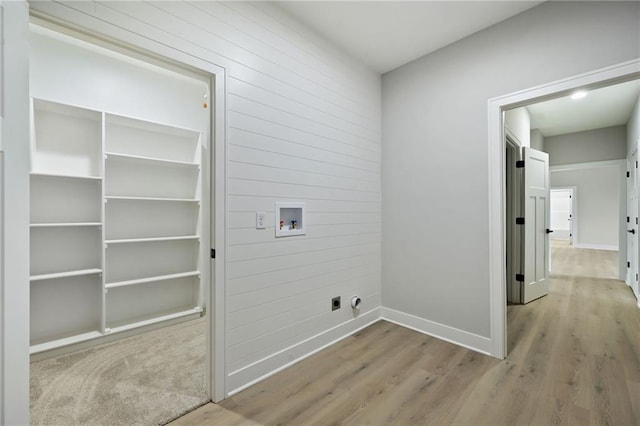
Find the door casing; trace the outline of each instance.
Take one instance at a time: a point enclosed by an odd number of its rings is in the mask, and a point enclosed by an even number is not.
[[[508,109],[515,108],[542,101],[568,95],[573,91],[579,89],[593,89],[636,79],[640,77],[640,57],[632,60],[604,68],[494,98],[488,100],[488,131],[489,209],[489,280],[490,292],[489,296],[491,355],[501,359],[507,356],[506,288],[505,198],[505,145],[503,112]]]
[[[66,8],[52,5],[52,9],[58,16],[54,16],[31,10],[31,18],[68,32],[90,38],[116,49],[123,49],[208,76],[213,94],[210,104],[212,126],[210,130],[212,173],[211,199],[215,207],[211,212],[210,231],[212,246],[216,251],[216,259],[211,259],[211,283],[206,302],[208,311],[207,334],[208,393],[213,401],[219,401],[225,398],[225,365],[224,332],[225,328],[224,291],[225,276],[226,164],[225,136],[226,120],[226,70],[218,65],[133,33],[125,31],[115,25],[86,15],[65,19]],[[0,423],[17,424],[28,423],[29,413],[28,389],[29,377],[28,367],[29,355],[29,302],[28,291],[17,291],[17,285],[0,287],[4,306],[12,306],[10,312],[4,309],[2,322],[3,328],[0,338],[0,359],[4,363],[14,361],[10,374],[6,374],[10,369],[3,365],[3,388],[0,394]],[[18,19],[11,20],[11,31],[19,36],[15,42],[27,42],[29,9],[26,2],[2,2],[2,9],[6,18],[7,9],[16,10]],[[13,240],[28,241],[28,188],[24,193],[26,197],[16,197],[12,202],[12,211],[26,211],[14,225],[11,232],[24,232],[27,237]],[[22,256],[22,251],[15,249],[13,255],[12,270],[24,269],[24,275],[28,281],[29,255]],[[22,99],[26,107],[29,98],[28,85],[11,86],[10,100]],[[28,135],[28,108],[24,107],[24,126],[16,120],[12,122],[14,135]],[[19,181],[28,184],[28,156],[24,172],[8,173],[13,182]],[[12,345],[5,345],[11,335]],[[3,124],[3,133],[9,128]],[[9,220],[6,214],[3,220]],[[23,56],[26,49],[21,49]],[[5,186],[10,182],[6,179]]]
[[[516,217],[522,216],[522,177],[515,165],[517,161],[521,160],[521,145],[515,135],[507,128],[505,128],[506,164],[505,171],[506,175],[505,182],[505,189],[506,193],[505,204],[506,265],[507,303],[520,304],[521,296],[521,287],[515,276],[522,269],[522,230],[521,225],[516,224]]]
[[[638,225],[639,208],[638,201],[638,165],[637,150],[635,150],[627,157],[627,170],[628,174],[627,181],[627,224],[626,222],[627,232],[632,230],[636,233],[627,233],[627,258],[628,264],[627,271],[626,282],[632,289],[637,299],[638,297],[638,282],[639,264],[640,260],[638,248],[640,227]]]
[[[73,25],[59,23],[48,16],[31,10],[31,22],[134,57],[171,68],[184,70],[191,73],[200,75],[206,79],[210,89],[210,126],[208,130],[209,148],[210,153],[209,160],[203,164],[203,176],[210,176],[209,181],[203,180],[203,191],[210,193],[209,200],[202,200],[209,204],[204,210],[202,225],[202,234],[216,252],[216,259],[206,256],[210,263],[208,268],[203,264],[202,279],[204,283],[202,296],[207,314],[207,386],[209,397],[216,402],[226,398],[225,378],[226,374],[224,359],[224,308],[225,216],[226,207],[225,144],[225,94],[226,72],[224,68],[198,59],[150,40],[140,37],[133,43],[126,43],[111,34],[90,34]]]

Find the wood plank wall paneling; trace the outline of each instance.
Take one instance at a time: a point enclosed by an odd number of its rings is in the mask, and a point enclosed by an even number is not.
[[[364,312],[380,307],[381,209],[381,97],[380,76],[349,58],[289,17],[275,5],[258,2],[82,2],[48,3],[32,2],[31,7],[81,25],[89,19],[96,18],[227,68],[227,301],[227,375],[353,319],[348,300],[354,293],[362,296]],[[305,237],[274,239],[274,201],[305,201],[308,232]],[[255,230],[255,211],[267,212],[267,230]],[[332,296],[342,296],[344,308],[332,313],[329,302]],[[270,371],[259,371],[246,380],[254,380]]]

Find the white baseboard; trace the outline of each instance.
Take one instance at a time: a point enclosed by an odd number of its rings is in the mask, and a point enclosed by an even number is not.
[[[599,250],[614,251],[618,251],[619,247],[618,246],[610,245],[588,244],[580,243],[574,244],[574,248],[587,249]]]
[[[492,344],[491,339],[422,318],[388,308],[382,307],[382,319],[399,325],[437,338],[466,348],[487,355],[491,355],[491,350]]]
[[[486,355],[491,355],[491,339],[445,325],[388,308],[379,307],[361,315],[357,318],[346,322],[324,332],[233,372],[228,375],[226,385],[228,390],[227,397],[231,396],[285,369],[363,329],[380,320],[385,320],[401,326]]]
[[[267,357],[252,364],[229,374],[227,378],[226,386],[229,390],[227,396],[231,396],[285,369],[359,331],[380,320],[381,307],[378,307],[357,317],[301,342]]]

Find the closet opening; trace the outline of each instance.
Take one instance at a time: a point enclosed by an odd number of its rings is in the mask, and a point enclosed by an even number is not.
[[[212,344],[223,324],[216,324],[212,316],[220,317],[215,294],[222,284],[210,252],[223,237],[217,232],[224,224],[213,220],[223,206],[215,205],[225,194],[216,192],[219,161],[216,155],[219,118],[212,113],[222,105],[214,97],[222,77],[169,59],[96,39],[35,18],[30,25],[30,115],[31,119],[30,222],[30,266],[31,418],[33,423],[162,423],[211,400],[219,400],[222,377],[212,374],[220,369],[222,347]]]

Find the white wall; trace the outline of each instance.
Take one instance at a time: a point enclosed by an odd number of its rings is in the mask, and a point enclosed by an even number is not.
[[[595,215],[596,210],[606,209],[604,221],[597,221],[595,217],[585,223],[581,221],[583,214],[579,208],[577,213],[578,231],[578,240],[576,244],[583,247],[599,247],[619,250],[619,277],[624,277],[626,273],[626,227],[625,218],[627,213],[626,184],[623,178],[620,193],[625,195],[616,197],[617,203],[604,206],[597,205],[596,200],[599,195],[597,188],[600,184],[594,188],[585,176],[591,176],[591,171],[583,171],[584,175],[562,178],[580,181],[584,187],[580,192],[588,191],[588,196],[593,202],[585,201],[588,215]],[[551,165],[583,165],[586,163],[619,160],[626,158],[626,126],[611,127],[550,137],[545,138],[545,150],[549,155]],[[613,225],[612,214],[617,214],[616,222],[618,227],[614,238],[610,229]],[[608,194],[603,197],[603,202],[614,195]],[[552,178],[552,186],[559,186],[554,183]],[[586,235],[580,235],[586,229]],[[596,169],[589,169],[596,173]],[[582,198],[578,197],[579,204]]]
[[[380,167],[381,161],[380,76],[343,55],[271,4],[235,2],[152,3],[132,2],[70,2],[64,3],[32,2],[32,9],[129,42],[138,34],[227,69],[227,79],[227,237],[226,329],[227,391],[233,391],[351,331],[377,317],[381,296],[381,270]],[[306,202],[308,231],[306,237],[274,239],[274,201],[300,200]],[[357,318],[348,306],[332,313],[329,299],[341,295],[344,306],[355,293],[363,297],[362,313]],[[267,230],[255,230],[255,211],[267,212]]]
[[[549,153],[550,165],[557,165],[612,160],[622,159],[626,158],[626,126],[617,126],[574,133],[549,137],[545,138],[545,151]]]
[[[541,132],[537,129],[533,129],[530,133],[530,140],[531,148],[542,151],[545,151],[545,141],[544,137]]]
[[[504,119],[505,121],[505,127],[510,134],[516,138],[520,146],[526,147],[530,147],[530,117],[528,111],[524,106],[519,108],[511,109],[506,111]]]
[[[28,27],[28,11],[26,3],[3,1],[3,83],[2,91],[4,111],[2,122],[1,148],[4,152],[4,208],[0,215],[2,221],[4,256],[0,263],[1,272],[0,285],[1,301],[0,312],[2,328],[0,332],[0,348],[2,352],[2,377],[0,397],[0,424],[15,425],[28,424],[29,406],[29,319],[28,315],[29,295],[29,181],[28,173],[29,163],[29,111],[27,94],[28,88]]]
[[[429,322],[446,326],[452,335],[459,330],[485,337],[490,337],[488,199],[488,137],[487,100],[493,98],[635,58],[640,57],[640,2],[546,2],[541,5],[415,61],[383,76],[383,305]]]
[[[621,219],[620,214],[620,196],[625,193],[626,188],[622,187],[621,175],[624,164],[610,164],[622,162],[601,162],[599,163],[591,163],[592,167],[580,167],[585,164],[551,167],[550,172],[551,187],[576,187],[577,211],[573,213],[577,220],[577,240],[574,240],[574,246],[581,248],[619,250],[619,243]]]
[[[626,126],[627,130],[627,136],[626,140],[627,148],[627,153],[632,154],[638,147],[640,140],[640,97],[639,95],[628,121]]]
[[[207,132],[209,110],[202,107],[204,96],[210,90],[204,78],[179,73],[65,36],[40,26],[32,26],[29,43],[29,84],[30,96],[71,105],[184,128]]]

